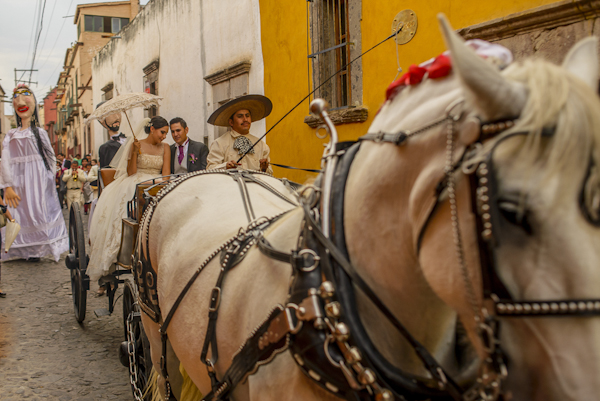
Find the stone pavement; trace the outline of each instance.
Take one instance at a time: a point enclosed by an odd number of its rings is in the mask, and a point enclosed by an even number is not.
[[[96,317],[93,310],[108,307],[107,296],[95,296],[97,285],[92,283],[87,299],[87,312],[85,321],[80,325],[74,318],[69,270],[65,267],[64,254],[58,263],[46,258],[34,264],[21,260],[2,263],[0,288],[7,293],[7,298],[0,298],[0,401],[31,400],[133,400],[127,369],[120,364],[118,356],[118,345],[124,340],[121,299],[117,300],[113,316]],[[123,292],[120,286],[117,297]]]

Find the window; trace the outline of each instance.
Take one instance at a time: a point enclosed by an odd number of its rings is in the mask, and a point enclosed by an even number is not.
[[[361,18],[362,0],[312,0],[310,4],[309,20],[311,47],[308,57],[312,67],[313,89],[316,89],[315,97],[324,98],[330,105],[331,110],[357,108],[352,113],[344,113],[344,117],[335,123],[366,121],[366,108],[362,107],[362,62],[360,58],[349,64],[361,54]],[[313,125],[305,119],[308,124]]]
[[[104,18],[100,16],[95,16],[85,15],[85,31],[96,32],[104,32]]]
[[[159,60],[155,60],[143,68],[144,76],[144,89],[146,93],[157,95],[159,90],[158,84],[159,68]],[[158,106],[152,106],[144,110],[145,117],[151,118],[158,115]]]
[[[129,19],[127,18],[112,18],[112,33],[116,33],[118,32],[129,23]]]
[[[99,16],[85,15],[84,18],[85,27],[85,31],[93,32],[116,33],[118,32],[130,22],[128,18],[109,17]]]
[[[249,90],[249,71],[252,63],[246,61],[233,65],[203,78],[212,85],[213,99],[213,111],[232,99],[248,94]],[[228,127],[215,127],[214,134],[214,140],[228,131]],[[205,143],[209,141],[205,136]]]
[[[332,108],[338,108],[347,106],[351,103],[349,81],[351,65],[349,65],[350,41],[348,30],[347,0],[322,0],[313,3],[313,18],[317,18],[318,31],[317,40],[313,41],[313,53],[309,56],[317,65],[315,80],[324,84],[317,92],[320,96],[328,100]],[[335,77],[328,81],[329,77],[333,76],[338,71],[340,71]]]

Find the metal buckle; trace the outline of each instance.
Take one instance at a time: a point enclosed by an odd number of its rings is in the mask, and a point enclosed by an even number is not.
[[[384,138],[385,132],[381,131],[380,131],[376,133],[375,132],[373,141],[377,143],[381,142]]]
[[[311,249],[304,249],[297,253],[302,258],[303,262],[305,260],[304,255],[311,255],[313,258],[313,263],[309,266],[305,266],[299,268],[304,272],[310,272],[314,270],[318,265],[320,261],[320,257],[316,254],[316,252]]]
[[[297,325],[294,325],[293,316],[297,316],[299,310],[299,306],[293,303],[289,303],[284,310],[284,315],[285,313],[287,323],[291,334],[297,334],[301,329],[303,325],[303,321],[298,318]],[[292,308],[295,312],[290,311]]]
[[[209,307],[209,312],[214,312],[218,309],[220,302],[221,293],[221,289],[218,287],[214,287],[211,292],[210,302]]]

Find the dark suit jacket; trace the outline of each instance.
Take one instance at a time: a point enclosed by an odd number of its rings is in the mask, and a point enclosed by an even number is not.
[[[208,147],[202,143],[189,139],[188,150],[186,160],[187,158],[187,168],[188,172],[192,172],[206,169],[207,163],[207,158],[209,151]],[[174,162],[177,156],[177,144],[170,145],[171,151],[171,173],[173,174],[175,170],[175,164]],[[190,155],[193,155],[198,159],[193,163],[191,161]]]
[[[109,167],[111,161],[119,149],[121,145],[119,142],[111,139],[99,147],[99,163],[101,168]]]

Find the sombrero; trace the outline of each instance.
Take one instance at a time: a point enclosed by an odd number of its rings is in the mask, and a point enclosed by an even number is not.
[[[258,121],[268,116],[272,110],[272,102],[266,97],[262,95],[245,95],[232,100],[226,103],[213,112],[207,121],[210,124],[217,126],[229,127],[229,120],[232,115],[239,110],[244,109],[249,110],[252,117],[252,122]]]

